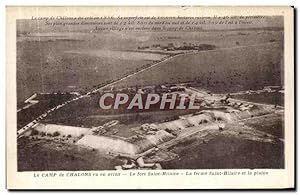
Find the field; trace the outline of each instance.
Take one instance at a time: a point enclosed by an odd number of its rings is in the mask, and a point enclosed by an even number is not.
[[[271,104],[275,104],[276,100],[277,102],[277,104],[281,106],[284,106],[284,94],[282,93],[269,92],[270,93],[264,92],[263,93],[257,94],[252,94],[238,95],[234,95],[233,98],[248,101],[259,103]],[[276,95],[278,96],[277,99],[277,101],[275,97]]]
[[[131,111],[127,112],[121,112],[121,114],[119,110],[113,110],[113,109],[106,111],[102,110],[99,106],[99,99],[100,95],[96,94],[89,97],[83,98],[78,101],[70,103],[59,110],[52,113],[42,122],[48,123],[69,125],[76,126],[93,127],[101,125],[112,120],[119,120],[123,124],[128,125],[132,124],[139,125],[145,123],[157,122],[161,122],[166,120],[177,119],[178,116],[193,112],[193,110],[159,111],[140,112],[136,111],[136,112]]]
[[[220,169],[243,168],[283,168],[284,164],[283,153],[283,143],[271,144],[267,143],[263,143],[247,140],[242,140],[235,138],[230,138],[222,136],[217,136],[205,144],[196,141],[192,143],[185,145],[185,147],[180,149],[174,149],[173,152],[175,151],[179,154],[180,158],[175,160],[163,162],[161,165],[167,169]]]
[[[284,168],[284,144],[281,140],[274,143],[266,143],[245,139],[240,133],[235,136],[230,136],[226,135],[226,132],[214,135],[210,135],[203,137],[196,135],[173,147],[170,151],[179,155],[179,158],[173,160],[162,162],[162,166],[168,169],[219,169],[242,168]],[[283,132],[284,130],[282,116],[283,118],[283,113],[276,113],[270,115],[246,120],[241,123],[243,124],[235,124],[229,125],[228,129],[231,131],[243,132],[243,130],[249,128],[259,132],[263,132],[279,138],[283,138]]]
[[[244,122],[244,124],[257,130],[271,134],[280,138],[284,138],[284,115],[279,113],[271,115],[269,115],[264,117],[260,119],[250,119]]]
[[[25,98],[35,93],[48,92],[85,91],[95,86],[123,76],[138,69],[143,66],[162,57],[156,54],[139,54],[125,52],[135,50],[139,47],[157,44],[167,45],[168,43],[183,44],[184,42],[198,44],[210,44],[215,45],[219,48],[229,48],[238,46],[242,46],[260,44],[270,44],[270,41],[281,42],[283,38],[283,31],[271,30],[266,31],[262,30],[223,31],[201,32],[134,32],[125,34],[120,32],[100,33],[76,33],[72,32],[54,33],[33,33],[29,36],[17,36],[17,98],[18,102],[24,101]],[[205,53],[183,57],[165,63],[154,69],[139,75],[137,79],[144,78],[142,84],[174,82],[188,81],[198,79],[201,85],[210,87],[214,84],[224,89],[224,81],[228,86],[229,80],[220,80],[219,76],[214,72],[221,72],[230,66],[231,74],[221,75],[221,78],[225,76],[237,79],[238,75],[234,75],[234,71],[252,69],[256,72],[248,72],[248,80],[251,82],[256,79],[265,79],[272,80],[272,76],[278,75],[280,58],[282,50],[280,44],[274,43],[274,46],[261,46],[261,50],[255,52],[250,48],[231,50],[224,52],[216,52]],[[133,85],[135,81],[135,77],[123,84],[129,85]],[[262,64],[266,65],[258,69],[252,68]],[[243,81],[238,81],[242,83],[235,83],[231,84],[243,85]],[[266,75],[267,70],[276,68]],[[217,76],[215,81],[208,78]],[[263,74],[255,75],[263,69]],[[252,82],[249,86],[253,86]]]
[[[223,49],[193,53],[175,57],[170,60],[163,63],[126,80],[118,85],[122,86],[147,85],[166,84],[184,82],[197,82],[198,85],[205,89],[218,93],[252,89],[259,89],[266,85],[281,85],[282,81],[281,79],[282,69],[281,65],[282,45],[281,43],[267,43],[267,44],[245,47],[238,47],[230,49]]]
[[[121,164],[118,160],[107,157],[105,155],[93,150],[89,148],[85,148],[77,146],[73,144],[65,144],[53,141],[47,140],[31,140],[27,138],[23,138],[20,140],[18,140],[18,148],[17,152],[18,164],[18,171],[38,171],[45,170],[49,171],[60,170],[78,171],[89,170],[113,170],[115,165]]]
[[[87,50],[88,45],[92,43],[88,41],[79,41],[73,40],[69,41],[63,40],[59,40],[55,41],[22,41],[17,43],[17,91],[18,101],[24,101],[26,97],[30,96],[34,93],[77,91],[85,91],[92,88],[93,86],[118,78],[131,72],[153,61],[143,56],[135,59],[129,58],[119,58],[120,52],[110,52],[108,57],[107,52],[100,51],[96,48]],[[85,52],[89,50],[91,54]],[[74,48],[78,49],[74,52]],[[159,60],[159,56],[155,58]]]
[[[29,108],[20,110],[17,114],[17,128],[19,129],[31,122],[31,121],[35,119],[46,111],[56,106],[57,105],[62,103],[72,98],[74,98],[74,95],[70,94],[49,94],[45,95],[39,95],[34,99],[39,101],[38,103],[31,106]]]

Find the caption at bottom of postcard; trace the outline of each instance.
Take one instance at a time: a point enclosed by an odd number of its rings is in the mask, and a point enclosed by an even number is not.
[[[234,171],[196,171],[192,170],[184,171],[158,171],[160,172],[152,171],[140,171],[137,170],[133,171],[110,172],[104,171],[94,172],[47,172],[39,173],[37,172],[33,173],[33,177],[45,177],[43,178],[52,177],[120,177],[124,176],[128,177],[143,177],[164,176],[175,176],[173,177],[180,176],[265,176],[269,175],[269,171],[256,170]]]

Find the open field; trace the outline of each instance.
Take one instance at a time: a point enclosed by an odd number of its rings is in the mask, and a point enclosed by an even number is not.
[[[284,117],[283,113],[275,113],[277,114],[268,115],[260,118],[252,119],[251,119],[244,121],[244,124],[257,130],[271,134],[280,138],[284,138]]]
[[[277,102],[277,105],[283,106],[284,104],[284,94],[282,93],[268,92],[270,93],[265,92],[264,93],[256,94],[248,94],[238,95],[234,95],[233,98],[248,101],[259,103],[271,104],[275,104],[275,102]],[[276,99],[276,95],[277,97],[278,95],[277,100]]]
[[[52,42],[44,41],[39,42],[37,41],[33,42],[27,41],[17,43],[18,52],[17,53],[17,91],[18,101],[22,101],[27,97],[34,93],[66,91],[85,91],[92,88],[93,86],[118,78],[143,66],[153,61],[143,57],[133,59],[127,58],[118,58],[119,53],[110,52],[110,57],[104,54],[98,53],[96,57],[93,53],[98,49],[93,50],[91,55],[87,55],[77,54],[82,50],[86,50],[86,46],[90,43],[74,41],[57,40]],[[74,48],[78,49],[75,53]],[[64,52],[66,51],[73,51],[71,52]]]
[[[183,147],[173,149],[172,152],[179,153],[179,159],[163,162],[162,161],[162,166],[167,169],[220,169],[243,168],[283,168],[284,164],[283,154],[284,150],[282,141],[275,144],[263,143],[247,140],[243,140],[235,138],[230,138],[222,136],[217,136],[206,143],[200,142],[196,139],[190,143],[186,143]]]
[[[87,148],[80,147],[76,145],[70,144],[65,144],[53,141],[47,140],[30,140],[25,137],[18,141],[18,151],[17,155],[18,161],[18,171],[37,171],[48,170],[46,171],[69,170],[79,171],[88,170],[110,170],[114,169],[114,166],[121,163],[117,159],[113,159],[105,156],[105,154],[101,154],[97,151]]]
[[[196,168],[207,169],[253,168],[284,168],[284,142],[280,141],[283,137],[283,133],[284,129],[283,124],[283,112],[276,112],[264,116],[256,117],[243,120],[238,123],[232,123],[227,125],[223,132],[218,132],[211,130],[206,133],[205,132],[196,134],[183,140],[178,144],[170,148],[170,152],[178,154],[178,158],[171,160],[162,161],[162,167],[170,169],[192,169]],[[260,142],[263,140],[257,140],[253,139],[255,134],[263,137],[264,138],[273,137],[276,141],[272,143],[264,142]]]
[[[138,58],[129,58],[123,51],[136,50],[138,46],[143,46],[155,44],[162,44],[167,45],[168,43],[181,44],[184,42],[198,44],[210,44],[215,45],[219,48],[224,48],[235,47],[238,41],[239,46],[267,43],[271,41],[282,41],[283,35],[282,31],[278,30],[237,30],[235,31],[188,32],[138,32],[125,34],[116,32],[110,33],[74,33],[70,32],[54,33],[33,33],[27,36],[18,36],[17,47],[17,95],[18,102],[22,101],[33,93],[65,91],[79,91],[89,89],[96,85],[118,78],[143,66],[157,59],[157,54],[152,58],[153,53],[148,56],[140,56],[146,54],[138,54]],[[183,66],[187,65],[185,70],[178,69],[182,74],[179,80],[193,80],[198,76],[186,77],[185,72],[190,71],[186,59],[179,63]],[[212,55],[205,58],[199,57],[192,58],[187,61],[201,61],[195,72],[198,74],[199,68],[207,68],[201,63],[206,63],[207,58],[216,58]],[[225,58],[225,63],[230,62],[230,58],[235,61],[240,60],[234,55]],[[175,65],[169,79],[161,82],[172,82],[174,71],[179,65]],[[267,60],[271,58],[268,53],[281,48],[265,51]],[[104,49],[109,52],[109,55],[98,54]],[[87,55],[82,55],[81,51],[92,51]],[[223,62],[222,55],[218,58]],[[217,64],[213,61],[217,69],[219,69]],[[155,71],[150,76],[156,76]],[[120,51],[122,56],[117,58]],[[118,51],[114,55],[112,51]],[[253,64],[246,63],[245,66]],[[274,55],[279,53],[275,51]],[[247,59],[251,59],[250,55]],[[128,84],[132,84],[129,80]]]
[[[139,125],[143,123],[157,122],[161,122],[167,120],[173,120],[178,118],[178,116],[194,112],[193,110],[189,110],[153,111],[146,111],[148,112],[140,111],[135,111],[121,112],[118,110],[113,110],[113,109],[106,111],[102,110],[99,106],[99,101],[100,95],[94,94],[89,97],[85,97],[75,102],[70,103],[59,110],[52,113],[43,121],[49,123],[69,125],[76,126],[81,126],[90,127],[102,125],[107,122],[113,120],[118,120],[124,124],[128,125],[133,124]]]
[[[282,44],[278,43],[268,43],[245,47],[237,47],[230,49],[223,49],[186,54],[172,58],[172,59],[139,74],[134,76],[119,84],[121,86],[147,85],[166,84],[170,83],[191,82],[196,81],[200,87],[219,93],[226,92],[231,92],[248,89],[259,89],[267,85],[281,85],[281,75],[283,70],[281,66]]]
[[[112,58],[122,60],[131,60],[136,61],[134,60],[140,61],[142,60],[157,61],[164,57],[168,56],[166,55],[154,53],[132,52],[134,51],[122,51],[102,50],[84,50],[82,51],[72,50],[64,52],[67,54],[72,54],[85,56],[86,55],[94,57],[107,58]]]
[[[55,106],[64,102],[72,98],[74,98],[74,95],[70,94],[42,94],[44,95],[39,95],[34,99],[39,101],[38,103],[31,106],[29,108],[20,110],[17,114],[17,128],[19,129],[26,125],[32,121],[37,117],[44,113],[44,111],[48,110]]]

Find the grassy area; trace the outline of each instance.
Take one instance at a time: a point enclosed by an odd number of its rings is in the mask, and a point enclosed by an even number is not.
[[[142,66],[149,63],[150,60],[144,58],[138,59],[118,58],[119,54],[105,56],[98,54],[102,49],[123,51],[134,50],[140,46],[159,44],[166,45],[170,43],[182,45],[183,42],[197,44],[208,44],[215,45],[219,48],[225,48],[237,46],[237,41],[239,46],[267,43],[271,40],[282,41],[283,37],[282,31],[253,30],[245,30],[241,31],[222,31],[200,32],[132,32],[127,34],[115,32],[103,33],[78,33],[66,32],[58,33],[59,37],[52,33],[48,33],[47,36],[38,36],[18,37],[17,46],[17,96],[18,101],[22,101],[33,93],[38,92],[44,92],[84,90],[91,87],[119,77],[124,74],[133,71]],[[236,69],[237,72],[243,71],[247,65],[258,72],[265,68],[259,68],[260,64],[265,61],[270,62],[273,58],[270,54],[280,56],[278,47],[271,49],[263,49],[255,51],[250,51],[232,52],[214,55],[201,56],[185,59],[179,59],[169,62],[166,67],[170,67],[160,71],[159,68],[141,75],[138,79],[143,78],[145,83],[155,80],[160,84],[165,82],[188,81],[200,78],[199,81],[206,81],[208,77],[215,77],[216,81],[211,80],[209,85],[215,86],[220,85],[220,88],[224,88],[222,81],[216,76],[213,70],[222,72],[223,68],[227,70],[232,62],[234,67],[228,69]],[[274,77],[257,77],[255,72],[248,75],[256,77],[254,78],[248,78],[249,82],[259,78],[271,80]],[[78,55],[83,51],[94,51],[89,55]],[[211,72],[211,75],[203,74],[200,69],[206,70],[207,73]],[[229,76],[233,78],[233,82],[237,79],[232,75],[228,74],[224,76]],[[164,80],[157,80],[158,76],[163,76]],[[140,80],[127,81],[131,84]],[[243,64],[241,68],[236,64]],[[257,62],[252,60],[257,58]],[[180,74],[175,74],[177,70]],[[217,81],[221,82],[219,84],[215,83]],[[270,74],[274,74],[271,70]],[[240,83],[232,83],[235,85]]]
[[[236,95],[232,96],[232,98],[237,99],[239,99],[252,102],[258,103],[262,103],[271,104],[275,105],[275,102],[277,102],[277,105],[283,106],[284,104],[284,95],[283,93],[269,92],[262,92],[264,93],[256,94],[252,94]]]
[[[244,168],[284,168],[284,149],[282,141],[274,144],[245,140],[220,136],[216,136],[207,143],[197,141],[185,144],[183,147],[173,149],[172,152],[179,154],[180,158],[174,160],[162,162],[162,167],[166,169],[221,169]]]
[[[113,120],[119,120],[123,124],[129,125],[132,124],[137,124],[137,125],[145,123],[162,122],[168,120],[174,120],[178,118],[178,116],[194,112],[194,110],[188,110],[154,111],[141,112],[134,110],[125,111],[115,110],[102,110],[99,106],[99,96],[100,95],[96,94],[89,97],[83,98],[77,101],[71,103],[65,106],[59,110],[55,111],[48,116],[44,121],[44,122],[48,123],[69,125],[90,127],[102,125],[107,122]]]
[[[282,113],[277,113],[271,115],[265,116],[258,118],[251,119],[244,121],[244,124],[253,128],[256,130],[268,133],[281,138],[284,138],[284,117]]]
[[[94,49],[96,52],[99,46],[88,41],[73,41],[57,40],[55,41],[23,41],[17,43],[17,98],[19,102],[23,100],[34,93],[65,91],[84,91],[102,83],[118,78],[131,72],[151,62],[151,60],[141,58],[137,59],[122,58],[118,58],[118,53],[109,57],[105,56],[89,55],[85,55],[65,52],[72,50],[80,51],[84,50],[88,51]]]
[[[269,85],[281,85],[281,63],[282,45],[278,43],[272,43],[270,44],[224,50],[219,50],[188,54],[176,57],[126,80],[125,82],[120,83],[121,86],[150,85],[195,81],[203,88],[211,90],[213,92],[230,92],[248,89],[260,89],[264,86]]]
[[[275,113],[273,114],[246,120],[241,123],[227,124],[225,130],[221,132],[210,130],[206,133],[198,134],[183,140],[178,144],[170,148],[170,151],[179,155],[179,158],[172,160],[162,162],[163,167],[167,169],[219,169],[242,168],[284,168],[284,142],[277,140],[275,137],[275,143],[264,142],[258,141],[262,138],[269,134],[279,138],[283,138],[283,131],[284,131],[282,113]]]
[[[30,140],[26,137],[18,140],[18,148],[17,152],[18,164],[18,171],[47,171],[64,170],[68,171],[99,170],[114,170],[114,166],[121,164],[121,162],[115,159],[110,158],[98,152],[98,151],[87,148],[84,148],[76,145],[59,143],[51,141],[43,140]]]
[[[74,95],[70,94],[48,94],[44,95],[39,95],[34,99],[39,101],[39,102],[26,109],[22,110],[17,113],[17,125],[18,129],[21,128],[35,119],[42,114],[47,110],[52,108],[74,97]]]

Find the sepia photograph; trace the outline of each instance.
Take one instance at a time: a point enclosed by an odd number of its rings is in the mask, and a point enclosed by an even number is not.
[[[218,25],[206,25],[202,28],[195,28],[193,23],[227,21],[223,18],[193,19],[150,19],[156,29],[148,27],[149,19],[136,19],[140,22],[126,27],[142,30],[119,30],[122,24],[113,25],[115,22],[127,24],[130,19],[110,19],[84,20],[87,24],[80,28],[76,25],[60,26],[55,24],[61,22],[68,23],[75,22],[72,18],[57,18],[45,25],[43,20],[17,20],[17,85],[18,171],[67,170],[160,169],[275,168],[284,168],[284,119],[283,40],[284,34],[282,17],[273,16],[248,19],[252,24]],[[184,103],[190,102],[192,95],[197,95],[194,99],[194,109],[170,107],[167,101],[164,109],[159,109],[164,95],[180,103],[181,97]],[[105,110],[99,106],[100,97],[108,93],[112,95],[102,100],[114,106]],[[136,94],[141,96],[141,106],[128,107],[132,100],[139,103]],[[189,22],[193,26],[180,25],[180,21]],[[147,100],[152,101],[148,109],[144,108]],[[126,102],[121,101],[115,107],[116,99],[125,100],[127,94]],[[109,25],[117,30],[106,30]],[[159,99],[155,102],[155,96],[150,94],[156,94]],[[182,30],[174,31],[179,26]]]
[[[283,171],[287,169],[286,148],[289,141],[285,135],[295,130],[286,127],[286,111],[287,93],[293,81],[286,79],[286,36],[290,34],[285,27],[285,16],[281,14],[231,15],[217,14],[206,16],[171,15],[167,16],[124,16],[117,14],[110,16],[96,16],[70,15],[68,11],[59,15],[33,14],[28,18],[16,18],[15,23],[15,88],[16,102],[15,107],[16,129],[7,129],[14,132],[15,142],[16,172],[21,174],[40,172],[54,174],[58,171],[66,171],[64,176],[91,176],[90,171],[107,171],[116,176],[139,174],[143,176],[171,176],[182,175],[181,170],[211,170],[210,175],[240,175],[234,170],[260,170],[253,173],[261,176],[269,174],[268,169]],[[189,12],[189,8],[179,7],[185,12]]]

